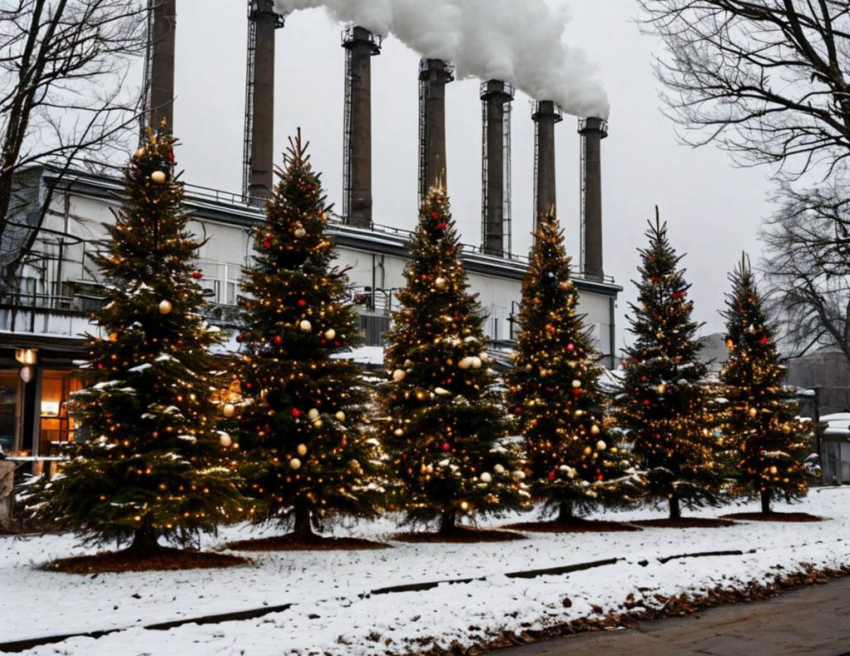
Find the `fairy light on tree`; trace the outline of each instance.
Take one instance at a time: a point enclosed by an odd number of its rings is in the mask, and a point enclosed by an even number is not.
[[[603,422],[603,396],[598,383],[602,368],[578,307],[578,291],[571,278],[571,261],[566,252],[563,234],[555,216],[541,220],[531,257],[530,266],[523,284],[523,297],[514,367],[508,376],[508,403],[518,421],[520,434],[524,436],[529,484],[535,497],[544,500],[548,511],[557,513],[557,523],[568,525],[576,522],[578,514],[586,513],[604,503],[609,506],[630,502],[638,492],[641,479]]]
[[[216,364],[208,349],[220,342],[220,332],[201,317],[205,302],[194,259],[201,243],[187,230],[188,215],[182,210],[183,186],[175,172],[173,136],[148,132],[146,143],[136,152],[124,174],[126,196],[103,250],[95,259],[103,274],[107,304],[92,317],[100,327],[101,337],[89,335],[85,389],[75,395],[69,407],[80,428],[91,440],[72,446],[72,458],[57,477],[29,502],[43,500],[38,516],[82,535],[95,543],[132,541],[130,549],[141,557],[157,553],[161,536],[184,544],[193,543],[200,531],[214,531],[220,523],[237,518],[243,507],[221,443],[225,437],[216,430],[217,407],[212,392],[217,383]]]
[[[513,447],[501,441],[509,432],[486,347],[481,309],[476,297],[469,292],[465,271],[460,259],[461,248],[445,192],[435,187],[421,206],[419,224],[410,244],[411,261],[405,272],[407,283],[397,296],[401,305],[387,338],[386,364],[390,379],[381,397],[386,417],[383,442],[401,485],[393,500],[411,524],[438,522],[441,535],[458,534],[460,518],[488,516],[519,507],[528,494],[522,481],[525,477]]]
[[[356,364],[332,357],[355,346],[359,339],[359,319],[349,299],[347,273],[332,264],[337,250],[326,233],[327,207],[319,174],[314,171],[300,133],[290,143],[273,197],[268,201],[266,221],[255,230],[255,260],[248,272],[244,305],[245,330],[238,338],[244,349],[239,375],[244,399],[232,409],[243,458],[242,470],[251,495],[261,501],[254,520],[276,522],[293,529],[292,540],[309,545],[321,539],[313,532],[342,515],[367,519],[377,515],[383,496],[380,454],[377,441],[364,431],[368,394]]]
[[[804,461],[809,451],[810,430],[797,419],[798,409],[793,390],[782,385],[785,369],[779,362],[774,335],[764,308],[764,300],[759,290],[748,259],[745,254],[729,277],[732,284],[725,312],[729,358],[721,373],[724,392],[729,402],[725,414],[724,431],[736,456],[736,485],[739,493],[760,499],[763,514],[771,513],[773,502],[779,499],[791,502],[807,495],[809,474]]]
[[[689,284],[685,281],[684,270],[677,268],[683,256],[676,254],[668,239],[667,228],[657,215],[646,234],[650,245],[641,251],[640,282],[635,283],[638,289],[638,302],[631,305],[630,326],[636,341],[625,351],[623,386],[618,396],[617,413],[621,426],[625,428],[646,473],[648,501],[668,501],[670,519],[680,520],[682,504],[689,508],[717,503],[721,473],[716,452],[717,447],[713,424],[708,411],[709,394],[701,384],[707,369],[698,359],[701,346],[696,337],[699,326],[691,317],[694,303],[688,299]]]

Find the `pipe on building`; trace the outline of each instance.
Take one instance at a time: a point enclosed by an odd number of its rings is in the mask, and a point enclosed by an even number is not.
[[[481,97],[484,104],[484,119],[483,206],[482,248],[485,253],[502,257],[509,248],[510,241],[508,204],[510,200],[508,179],[510,168],[509,156],[510,138],[509,124],[511,108],[510,104],[514,98],[514,88],[504,81],[491,80],[482,84]]]
[[[346,199],[344,211],[349,225],[371,229],[373,220],[371,72],[371,58],[381,53],[381,39],[368,30],[359,26],[352,26],[344,34],[343,47],[348,51],[346,88],[347,114],[346,120],[345,189]]]
[[[447,188],[446,129],[446,86],[454,80],[454,71],[452,66],[444,60],[436,59],[423,59],[420,63],[420,196],[424,201],[432,187]]]
[[[534,106],[532,117],[536,125],[535,164],[535,216],[534,224],[536,233],[538,221],[543,216],[554,216],[557,212],[556,177],[556,159],[555,126],[564,119],[560,108],[554,101],[537,101]]]
[[[584,120],[580,126],[579,132],[582,136],[584,153],[583,215],[584,251],[583,272],[586,277],[596,280],[604,280],[603,253],[602,195],[601,143],[608,135],[608,123],[599,118],[592,117]]]
[[[175,92],[176,4],[176,0],[155,0],[153,7],[153,17],[150,48],[151,57],[150,64],[150,93],[149,102],[150,120],[149,125],[158,131],[165,120],[168,132],[173,131],[173,111]]]

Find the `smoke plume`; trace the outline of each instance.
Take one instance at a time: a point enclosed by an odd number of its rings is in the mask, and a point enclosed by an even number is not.
[[[581,50],[566,45],[564,36],[569,17],[566,11],[554,10],[543,0],[275,0],[278,11],[286,13],[323,6],[337,21],[354,23],[381,35],[393,35],[422,56],[453,61],[459,78],[498,79],[508,81],[534,99],[557,101],[568,114],[608,118],[609,105],[606,93],[596,76],[596,70]]]

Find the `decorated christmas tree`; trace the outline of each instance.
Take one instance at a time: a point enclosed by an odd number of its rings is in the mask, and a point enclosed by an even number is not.
[[[411,262],[404,273],[408,284],[397,294],[401,309],[394,314],[394,326],[387,336],[386,364],[392,378],[382,396],[386,417],[384,444],[402,486],[394,502],[412,524],[438,521],[441,535],[459,534],[459,519],[480,517],[519,507],[525,494],[523,477],[513,446],[505,443],[509,428],[486,350],[482,312],[475,295],[470,293],[460,256],[461,247],[444,190],[434,188],[421,207],[419,224],[411,243]]]
[[[735,449],[737,464],[735,476],[738,492],[760,499],[763,514],[771,513],[772,501],[783,499],[789,502],[807,495],[809,475],[804,461],[809,452],[810,433],[797,418],[798,408],[793,390],[782,385],[785,368],[780,365],[774,337],[754,275],[745,255],[730,277],[733,287],[727,298],[726,321],[729,358],[721,373],[721,378],[729,404],[726,413],[725,432]]]
[[[530,266],[523,284],[523,297],[514,367],[508,376],[510,406],[518,419],[520,434],[524,436],[529,483],[536,498],[544,500],[548,511],[557,513],[557,523],[573,524],[578,514],[587,512],[602,503],[609,506],[628,502],[638,491],[640,479],[603,421],[603,394],[599,386],[599,378],[603,371],[582,316],[578,311],[579,292],[571,279],[571,261],[566,252],[563,235],[555,217],[541,220],[532,254]]]
[[[649,246],[641,251],[640,282],[635,283],[638,289],[638,304],[631,304],[630,329],[635,339],[626,352],[623,364],[624,375],[621,392],[618,396],[618,417],[647,475],[647,494],[650,501],[668,501],[671,520],[681,518],[681,506],[694,507],[717,503],[721,473],[716,454],[716,439],[708,408],[709,394],[701,384],[707,369],[698,358],[701,346],[696,336],[699,326],[692,318],[693,302],[688,299],[689,284],[685,281],[684,270],[678,268],[681,258],[668,241],[667,228],[657,216],[647,232]]]
[[[187,215],[182,209],[183,188],[175,172],[173,137],[149,132],[147,141],[135,155],[124,173],[126,196],[103,250],[95,259],[103,274],[107,304],[93,316],[102,336],[89,336],[86,389],[74,396],[70,408],[80,433],[90,436],[86,443],[75,445],[60,474],[36,496],[39,517],[87,537],[94,543],[133,541],[130,550],[142,557],[158,551],[161,536],[183,544],[191,543],[200,531],[213,531],[220,523],[237,518],[242,509],[233,474],[225,464],[230,437],[215,430],[220,410],[214,397],[217,364],[208,349],[220,341],[220,333],[201,317],[205,295],[197,280],[202,277],[193,260],[201,243],[187,230]]]
[[[293,528],[292,541],[308,544],[320,540],[313,532],[339,516],[367,518],[377,515],[382,498],[380,453],[376,441],[364,431],[367,394],[358,369],[350,361],[333,357],[356,346],[359,338],[359,319],[349,299],[347,273],[333,265],[336,249],[326,232],[328,210],[319,175],[313,170],[299,131],[285,157],[285,169],[267,206],[266,222],[255,230],[255,259],[245,286],[244,317],[246,328],[238,338],[244,349],[240,374],[243,402],[229,409],[239,427],[239,441],[244,460],[242,470],[250,495],[261,501],[255,520],[277,522]]]

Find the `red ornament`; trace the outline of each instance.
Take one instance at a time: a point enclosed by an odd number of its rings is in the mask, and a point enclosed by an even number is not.
[[[434,211],[433,213],[432,211],[432,218],[436,220],[440,218],[440,216],[439,212]]]
[[[293,418],[298,418],[302,415],[302,411],[297,408],[293,408],[291,412]]]
[[[672,298],[675,299],[680,299],[685,297],[686,293],[684,292],[677,292],[673,294],[672,293]]]
[[[408,459],[408,455],[407,454],[403,454],[401,459],[406,461]]]
[[[174,156],[173,152],[169,151],[167,154],[167,159],[172,162],[174,161]]]
[[[604,480],[604,477],[601,471],[599,470],[597,470],[597,480],[601,482],[602,481]]]
[[[299,299],[297,302],[298,306],[303,307],[304,307],[307,305],[307,301],[304,299]]]
[[[448,225],[444,222],[441,222],[437,224],[437,228],[441,230],[445,229],[447,226]]]
[[[573,343],[569,343],[567,346],[568,351],[572,352],[575,350],[575,346]]]
[[[193,271],[191,275],[193,279],[198,280],[202,278],[204,274],[200,271]]]
[[[313,189],[313,185],[309,183],[306,185],[306,189],[308,190],[312,190]]]
[[[244,335],[240,333],[240,334],[237,335],[236,338],[237,343],[243,343],[245,339]]]
[[[282,337],[279,335],[273,338],[273,342],[276,346],[280,346],[281,345],[283,341]]]
[[[555,471],[551,471],[548,475],[548,479],[550,482],[554,482],[556,478],[556,474]]]
[[[521,414],[522,412],[522,408],[518,406],[514,409],[515,414]]]
[[[250,301],[245,301],[245,307],[247,308],[251,308],[252,306],[252,302]]]
[[[650,405],[650,400],[648,399],[644,399],[643,401],[643,405],[648,406]]]
[[[269,238],[265,238],[267,239],[264,239],[263,244],[264,248],[269,249],[272,247],[272,242]]]
[[[759,341],[760,341],[760,344],[765,345],[769,344],[770,340],[767,336],[763,336]]]
[[[444,443],[442,448],[444,452],[445,451],[448,452],[451,448],[450,444],[447,442],[445,443]]]
[[[98,370],[102,370],[104,369],[104,365],[102,363],[98,363],[97,366]]]

